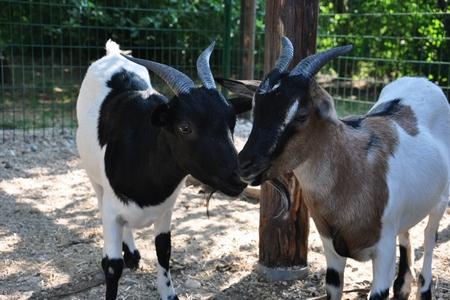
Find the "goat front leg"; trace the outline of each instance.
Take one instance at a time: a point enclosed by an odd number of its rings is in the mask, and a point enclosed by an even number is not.
[[[103,198],[102,220],[104,240],[102,267],[105,275],[106,287],[106,295],[105,299],[109,300],[113,300],[117,298],[118,284],[119,280],[122,274],[124,261],[123,263],[121,244],[122,240],[123,228],[122,224],[118,223],[116,215],[111,212],[114,210],[108,210],[108,200],[104,199]]]
[[[394,279],[395,273],[396,245],[396,234],[390,230],[385,230],[381,232],[381,237],[376,247],[376,251],[375,256],[372,260],[373,270],[373,281],[369,300],[383,300],[389,298],[389,290]]]
[[[124,262],[126,267],[132,270],[136,270],[139,266],[139,262],[141,258],[140,253],[136,247],[133,235],[132,229],[126,226],[124,226],[123,233],[122,246]]]
[[[169,266],[170,262],[171,250],[171,234],[170,230],[171,218],[171,211],[164,214],[155,224],[155,245],[157,256],[158,261],[157,270],[157,283],[158,291],[160,295],[162,300],[178,300],[178,298],[173,287]]]
[[[442,195],[441,202],[430,212],[427,226],[425,230],[424,243],[424,251],[423,266],[420,274],[418,278],[418,289],[416,298],[423,300],[432,300],[431,282],[432,284],[432,263],[433,249],[436,243],[437,235],[437,231],[439,226],[439,222],[447,206],[448,194]]]
[[[334,300],[338,300],[342,298],[343,287],[344,281],[344,271],[346,262],[346,258],[338,255],[334,249],[333,245],[331,240],[323,237],[321,237],[324,249],[324,253],[326,258],[327,267],[325,284],[326,282],[327,299]]]

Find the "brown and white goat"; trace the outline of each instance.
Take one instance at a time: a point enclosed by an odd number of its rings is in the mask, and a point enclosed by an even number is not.
[[[293,170],[301,184],[307,206],[322,238],[327,263],[326,284],[328,299],[340,299],[342,295],[344,270],[347,257],[362,261],[373,260],[373,282],[369,299],[388,299],[390,286],[394,283],[394,296],[398,299],[408,299],[413,278],[411,245],[408,230],[428,215],[429,219],[425,234],[423,267],[419,279],[418,299],[431,299],[431,275],[432,254],[439,222],[447,205],[449,189],[450,149],[450,109],[446,98],[440,88],[426,79],[406,77],[392,82],[383,89],[378,101],[366,115],[341,120],[337,117],[332,97],[314,81],[314,76],[328,61],[351,50],[351,46],[338,47],[306,58],[288,73],[286,69],[292,57],[293,47],[287,38],[283,38],[283,50],[277,65],[259,85],[253,98],[254,124],[248,141],[239,156],[242,179],[256,186],[264,181],[274,179],[282,174]],[[222,84],[233,90],[255,91],[255,87],[238,81],[222,80]],[[396,239],[398,235],[400,254],[399,272],[395,280]]]

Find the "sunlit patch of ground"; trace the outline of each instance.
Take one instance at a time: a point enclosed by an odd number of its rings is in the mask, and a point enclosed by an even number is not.
[[[51,298],[66,294],[65,299],[103,299],[104,288],[100,267],[102,240],[102,234],[96,200],[84,171],[80,169],[72,134],[63,135],[50,138],[41,138],[24,142],[20,139],[2,144],[0,150],[0,299]],[[210,202],[210,219],[206,215],[204,195],[198,193],[200,188],[186,187],[177,201],[173,217],[172,272],[175,286],[181,299],[303,299],[325,295],[324,284],[325,262],[319,237],[313,225],[311,230],[309,250],[310,275],[303,281],[270,283],[259,277],[254,268],[258,258],[259,204],[216,194]],[[153,241],[153,228],[149,228],[136,231],[136,240],[142,256],[141,268],[135,272],[125,271],[120,283],[119,299],[158,299],[155,283],[156,269],[156,258]],[[433,273],[436,298],[450,299],[450,213],[448,209],[440,225],[438,245],[435,250]],[[369,289],[371,280],[371,264],[348,260],[345,276],[345,290]],[[416,255],[415,268],[419,271],[421,266],[423,233],[426,222],[422,221],[411,233]],[[188,288],[185,284],[189,278],[202,284],[199,288]],[[368,294],[345,293],[344,299],[355,299]],[[238,138],[236,143],[243,144],[242,140]]]

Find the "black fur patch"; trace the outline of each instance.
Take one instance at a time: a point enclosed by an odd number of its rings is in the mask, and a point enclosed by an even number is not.
[[[371,117],[390,116],[394,114],[399,111],[400,107],[400,99],[396,99],[382,103],[377,106],[368,114],[360,116],[352,116],[346,117],[341,119],[342,122],[348,126],[358,129],[362,126],[362,122],[366,119]]]
[[[124,255],[123,254],[125,266],[130,269],[133,270],[138,269],[139,267],[139,262],[141,258],[139,251],[136,249],[135,249],[132,254],[127,244],[123,243],[122,244],[122,248]]]
[[[421,292],[421,300],[430,300],[432,299],[431,284],[433,282],[430,282],[426,291],[425,292]],[[425,280],[422,274],[420,274],[419,277],[420,288],[424,287],[425,281]]]
[[[419,273],[419,279],[418,277],[421,288],[422,287],[423,287],[425,282],[424,278],[421,273],[420,275]]]
[[[333,246],[337,254],[343,257],[346,257],[351,258],[351,255],[345,240],[343,239],[341,235],[337,234],[335,234],[334,233],[332,243],[333,241]]]
[[[285,128],[282,134],[278,139],[278,142],[276,136],[279,134],[276,132],[271,133],[273,137],[271,137],[271,140],[276,142],[276,146],[274,150],[270,155],[271,159],[272,160],[273,160],[279,156],[283,151],[285,147],[288,142],[297,132],[297,130],[293,124],[291,123]]]
[[[123,70],[113,75],[108,85],[112,90],[101,105],[98,127],[98,138],[101,146],[106,145],[105,162],[105,169],[109,182],[117,196],[125,203],[131,200],[141,207],[158,205],[167,199],[173,192],[187,172],[176,165],[167,142],[160,138],[161,128],[152,126],[150,122],[150,115],[154,108],[165,100],[158,95],[151,95],[148,99],[143,97],[139,91],[148,88],[147,84],[134,73]]]
[[[156,236],[155,241],[155,246],[157,254],[158,262],[167,272],[169,269],[169,264],[171,253],[171,233],[169,232],[167,233],[161,233]]]
[[[171,283],[169,280],[167,281],[166,282],[166,286],[169,287],[170,287]]]
[[[340,287],[341,284],[340,277],[339,273],[335,270],[331,268],[327,268],[326,275],[326,283],[327,285],[331,285],[335,287]]]
[[[400,245],[399,247],[400,253],[400,258],[399,262],[397,278],[395,279],[393,287],[394,294],[394,298],[397,299],[407,298],[407,295],[401,295],[400,293],[403,286],[405,282],[405,276],[406,274],[409,270],[410,266],[408,265],[407,252],[406,248],[405,247]]]
[[[341,119],[342,122],[348,126],[355,128],[359,128],[361,127],[361,123],[364,119],[364,117],[362,116],[351,116]]]
[[[123,268],[123,263],[124,265],[123,259],[109,259],[107,256],[102,259],[101,265],[105,275],[106,287],[106,299],[111,300],[116,299],[117,295],[118,285],[119,280],[122,274]]]
[[[371,134],[369,141],[366,146],[366,151],[370,151],[371,149],[375,147],[379,147],[380,143],[380,138],[375,134]]]
[[[389,290],[388,288],[378,293],[374,294],[370,296],[370,300],[383,300],[388,299],[389,295]]]
[[[432,299],[431,284],[430,286],[425,292],[421,292],[421,300],[430,300]]]
[[[131,94],[136,91],[142,91],[148,89],[149,87],[145,81],[135,73],[123,69],[119,72],[115,73],[107,83],[107,86],[112,89],[106,97],[102,104],[101,111],[99,119],[98,128],[98,138],[101,148],[108,142],[110,131],[108,127],[108,122],[111,116],[108,113],[110,112],[107,106],[111,106],[111,102],[122,102],[127,99],[126,95],[127,96]]]
[[[395,99],[390,101],[384,102],[378,105],[366,116],[370,117],[383,116],[388,116],[392,115],[397,112],[398,112],[399,108],[400,99]]]

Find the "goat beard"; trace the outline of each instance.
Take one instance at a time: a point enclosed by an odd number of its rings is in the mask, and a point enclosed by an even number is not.
[[[280,209],[278,213],[273,217],[275,219],[286,216],[286,214],[290,211],[291,205],[291,201],[290,192],[287,183],[277,178],[270,180],[266,182],[271,186],[279,193],[280,197]]]
[[[290,210],[291,206],[291,201],[290,192],[288,187],[288,183],[283,180],[276,178],[266,182],[275,189],[279,193],[280,197],[280,211],[272,218],[276,219],[280,217],[284,217]],[[204,187],[208,187],[204,190],[206,203],[205,204],[207,217],[210,218],[209,208],[209,204],[212,197],[218,190],[211,187],[207,185],[202,186]]]
[[[217,192],[217,190],[215,189],[209,192],[205,192],[206,198],[205,196],[206,203],[205,203],[207,218],[209,219],[210,216],[209,211],[209,204],[210,200],[215,192]]]

